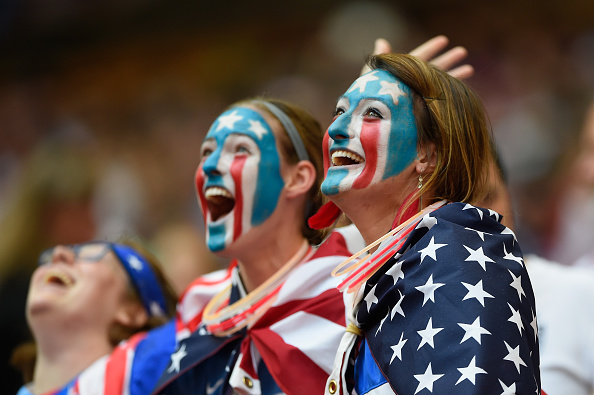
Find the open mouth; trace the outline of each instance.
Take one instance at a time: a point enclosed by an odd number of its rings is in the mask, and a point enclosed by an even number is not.
[[[235,204],[235,200],[232,195],[229,191],[223,188],[219,187],[211,187],[206,189],[205,193],[204,193],[211,219],[213,222],[226,215],[233,210]]]
[[[53,284],[66,287],[70,286],[74,284],[74,280],[70,277],[65,274],[60,272],[56,272],[52,271],[52,272],[47,273],[43,281],[45,283]]]
[[[364,163],[365,159],[359,155],[353,152],[344,150],[339,150],[333,152],[331,157],[333,166],[345,166]]]

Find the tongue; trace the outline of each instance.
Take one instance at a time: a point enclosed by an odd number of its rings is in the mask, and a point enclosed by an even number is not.
[[[235,204],[234,199],[229,198],[222,196],[212,196],[207,199],[207,205],[211,216],[211,220],[215,221],[227,214],[232,210]]]

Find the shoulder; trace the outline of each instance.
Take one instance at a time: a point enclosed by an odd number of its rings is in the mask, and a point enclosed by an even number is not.
[[[178,330],[182,327],[193,326],[196,320],[199,320],[202,312],[207,303],[216,295],[231,284],[231,276],[234,269],[235,265],[231,264],[228,268],[216,271],[199,277],[192,282],[182,294],[177,306]]]

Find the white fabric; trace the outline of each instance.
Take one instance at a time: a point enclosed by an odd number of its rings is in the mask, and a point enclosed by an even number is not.
[[[549,395],[589,395],[594,393],[594,270],[567,266],[551,262],[534,255],[527,255],[525,260],[532,284],[536,301],[540,348],[542,389]]]

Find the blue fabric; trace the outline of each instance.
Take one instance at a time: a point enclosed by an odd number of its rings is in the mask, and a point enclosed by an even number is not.
[[[146,337],[137,345],[134,356],[130,379],[129,390],[129,395],[148,395],[155,388],[160,376],[169,364],[171,355],[175,349],[175,321],[172,320],[166,324],[148,332]]]
[[[382,374],[378,366],[373,357],[366,341],[363,339],[360,348],[360,353],[357,358],[355,364],[355,369],[354,373],[355,377],[355,389],[357,394],[362,395],[366,394],[371,390],[380,386],[388,382]]]
[[[145,258],[130,246],[112,243],[110,245],[127,272],[134,286],[138,292],[144,306],[149,315],[154,316],[163,316],[167,310],[164,294],[154,272]]]

